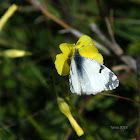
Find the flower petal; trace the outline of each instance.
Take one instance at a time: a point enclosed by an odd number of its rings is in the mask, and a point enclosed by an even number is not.
[[[101,63],[102,65],[103,63],[103,56],[99,53],[94,57],[91,58]]]
[[[98,50],[95,46],[92,39],[88,36],[87,35],[83,35],[83,37],[82,35],[78,41],[77,40],[76,47],[79,48],[80,54],[84,57],[88,57],[94,59],[99,62],[103,64],[103,59],[102,55],[98,52]]]
[[[81,50],[81,54],[85,54],[88,53],[86,54],[93,53],[95,56],[98,52],[98,50],[95,46],[92,40],[89,36],[85,35],[82,35],[78,41],[77,40],[76,47],[78,48]],[[83,50],[80,49],[84,48]]]
[[[64,76],[68,75],[70,72],[70,65],[69,67],[67,60],[68,62],[68,57],[63,54],[60,54],[56,55],[56,57],[55,66],[59,75]]]
[[[72,55],[72,51],[73,47],[76,47],[72,44],[62,43],[61,45],[60,43],[60,47],[59,45],[61,52],[62,50],[62,53],[68,57]]]

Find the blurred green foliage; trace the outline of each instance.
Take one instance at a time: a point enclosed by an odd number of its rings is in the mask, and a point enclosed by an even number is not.
[[[60,34],[57,32],[63,28],[43,15],[40,11],[35,9],[31,4],[26,1],[6,0],[0,2],[0,15],[2,16],[4,13],[12,3],[19,5],[19,9],[8,21],[0,33],[0,50],[2,51],[6,49],[19,49],[28,51],[32,53],[32,56],[26,56],[21,58],[11,59],[1,57],[0,72],[0,124],[1,129],[0,134],[0,140],[33,140],[60,140],[64,139],[70,126],[70,125],[67,119],[59,110],[57,103],[57,94],[62,95],[70,94],[71,103],[70,103],[72,114],[76,117],[78,117],[78,122],[82,127],[85,133],[80,139],[73,130],[69,138],[69,139],[94,140],[122,140],[136,138],[138,129],[138,104],[125,100],[108,96],[98,95],[92,97],[86,105],[82,114],[81,115],[77,112],[87,96],[85,95],[80,96],[74,95],[69,91],[69,86],[68,77],[62,77],[57,74],[54,64],[56,54],[60,53],[59,46],[62,42],[70,43],[74,43],[78,40],[74,36],[68,33],[66,34]],[[110,12],[113,11],[114,21],[113,26],[116,40],[122,47],[124,51],[135,58],[140,50],[140,13],[140,2],[136,0],[135,1],[129,0],[114,0],[110,2],[109,0],[101,1],[105,16],[110,16]],[[74,0],[70,1],[66,0],[55,0],[51,1],[44,0],[40,2],[52,13],[73,27],[90,36],[100,41],[96,35],[90,30],[89,25],[90,22],[95,21],[103,33],[107,34],[107,30],[100,15],[96,0]],[[116,90],[108,92],[114,94],[134,99],[138,99],[137,77],[135,73],[126,74],[124,77],[126,71],[121,71],[117,73],[120,78],[120,85]],[[104,55],[105,63],[110,68],[114,65],[122,64],[118,57]],[[117,129],[121,126],[127,126],[123,129]]]

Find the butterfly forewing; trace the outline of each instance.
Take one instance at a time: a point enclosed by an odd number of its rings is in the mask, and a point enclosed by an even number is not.
[[[81,94],[81,90],[80,85],[81,87],[79,80],[78,72],[76,68],[76,65],[74,60],[71,61],[70,74],[69,81],[70,85],[70,89],[72,93],[74,93]]]
[[[71,63],[70,74],[70,79],[69,77],[70,85],[70,89],[72,93],[75,93],[80,95],[83,93],[90,95],[88,94],[96,94],[99,92],[106,90],[110,90],[114,89],[119,86],[119,81],[114,73],[109,69],[97,61],[93,59],[85,57],[83,57],[79,54],[79,50],[77,49],[76,48],[76,53],[73,58]]]
[[[95,93],[95,94],[102,91],[107,90],[111,90],[116,88],[119,84],[119,82],[115,74],[109,69],[103,65],[99,63],[99,62],[89,58],[83,57],[84,61],[83,64],[83,68],[86,68],[86,73],[88,73],[88,76],[92,86],[93,90]]]

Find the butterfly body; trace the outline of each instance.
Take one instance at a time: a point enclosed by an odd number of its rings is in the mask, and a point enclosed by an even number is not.
[[[78,48],[75,49],[76,54],[73,57],[71,62],[70,71],[70,75],[69,79],[70,85],[70,89],[72,93],[75,93],[79,95],[84,94],[90,95],[91,94],[96,94],[99,92],[106,90],[110,90],[114,89],[119,86],[119,81],[115,74],[110,70],[102,64],[95,60],[90,58],[81,56],[79,52]]]

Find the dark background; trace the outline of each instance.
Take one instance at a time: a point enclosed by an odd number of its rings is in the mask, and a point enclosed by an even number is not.
[[[0,34],[0,50],[3,51],[7,49],[19,49],[28,51],[32,53],[32,56],[27,56],[13,59],[0,57],[1,62],[0,67],[0,125],[1,129],[0,134],[0,140],[59,140],[64,139],[70,126],[70,125],[67,119],[59,110],[57,103],[57,94],[65,95],[66,93],[70,94],[70,99],[76,109],[70,105],[73,116],[77,117],[77,113],[81,105],[87,97],[86,95],[78,96],[69,92],[69,85],[68,76],[64,77],[58,75],[54,65],[55,57],[60,52],[59,45],[64,42],[74,44],[78,39],[70,33],[64,34],[59,33],[62,27],[41,13],[41,11],[34,7],[28,1],[16,0],[6,0],[4,1],[0,1],[0,17],[4,14],[8,7],[14,3],[19,6],[19,10],[8,20]],[[113,16],[113,28],[116,41],[121,46],[125,53],[135,58],[140,50],[140,1],[136,0],[100,0],[101,8],[100,10],[96,0],[70,0],[41,0],[41,4],[54,15],[81,32],[90,36],[99,42],[105,44],[91,30],[89,26],[90,22],[95,22],[102,32],[108,37],[107,29],[103,20],[103,16]],[[138,104],[130,101],[118,98],[102,95],[98,95],[90,98],[85,107],[81,115],[82,121],[78,119],[78,122],[85,132],[85,134],[79,138],[73,130],[69,138],[71,140],[79,139],[84,140],[126,140],[136,138],[138,129]],[[128,69],[122,69],[114,72],[120,80],[120,86],[115,90],[106,93],[118,95],[136,100],[138,100],[138,95],[137,78],[136,73]],[[125,64],[112,52],[112,56],[108,56],[101,51],[102,55],[103,53],[105,65],[111,69],[114,66]],[[124,125],[124,129],[117,128]],[[102,9],[103,14],[99,12]]]

